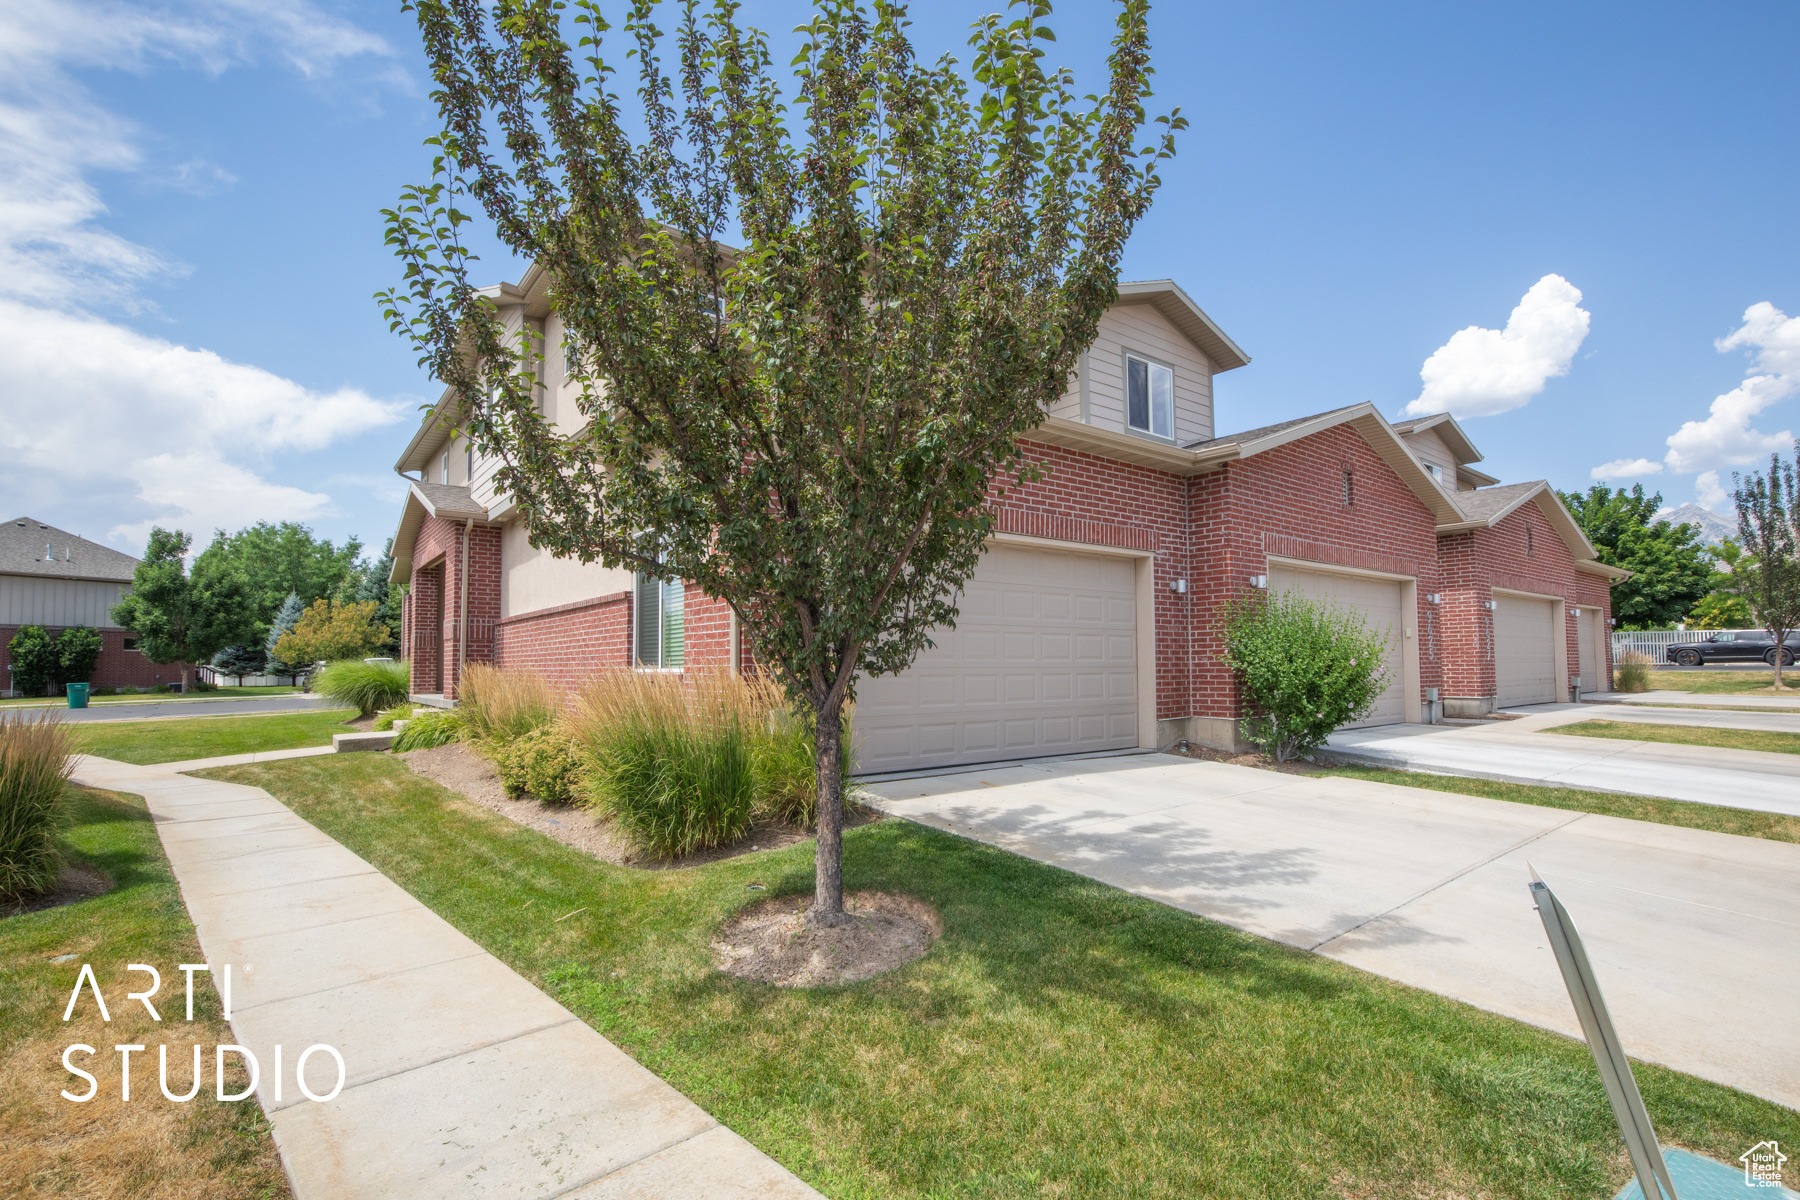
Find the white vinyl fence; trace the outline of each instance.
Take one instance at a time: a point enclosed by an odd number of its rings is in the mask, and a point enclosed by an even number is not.
[[[1667,663],[1667,652],[1671,645],[1700,642],[1715,633],[1725,632],[1753,633],[1757,630],[1738,630],[1734,631],[1689,629],[1673,631],[1615,631],[1610,634],[1615,665],[1624,653],[1635,651],[1648,657],[1654,665]]]
[[[201,681],[222,688],[245,686],[256,687],[279,686],[297,686],[296,676],[259,674],[238,676],[225,674],[208,665],[201,665],[196,670],[197,678]]]

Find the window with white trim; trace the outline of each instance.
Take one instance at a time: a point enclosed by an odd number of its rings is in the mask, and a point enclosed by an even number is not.
[[[465,449],[465,482],[472,485],[473,481],[474,458],[472,444]]]
[[[449,451],[445,450],[442,455],[441,462],[441,469],[440,484],[449,485]]]
[[[1126,353],[1127,396],[1127,419],[1130,429],[1173,440],[1173,373],[1171,368],[1134,354]]]
[[[681,668],[684,660],[685,629],[684,612],[685,584],[678,580],[663,580],[638,574],[634,577],[633,630],[633,664],[641,668],[664,669]]]

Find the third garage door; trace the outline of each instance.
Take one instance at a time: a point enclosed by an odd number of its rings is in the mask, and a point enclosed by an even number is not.
[[[1556,700],[1554,681],[1554,619],[1561,602],[1496,594],[1495,631],[1496,701],[1500,707],[1551,702]]]
[[[1315,600],[1331,601],[1362,614],[1370,631],[1387,637],[1386,659],[1387,684],[1368,717],[1348,727],[1398,723],[1405,719],[1402,682],[1403,642],[1402,616],[1404,585],[1399,581],[1374,577],[1278,566],[1271,569],[1269,585],[1272,594],[1295,589]]]
[[[1138,739],[1135,559],[1071,553],[1000,544],[989,547],[961,596],[956,628],[931,633],[936,646],[923,650],[910,668],[898,675],[859,679],[854,731],[857,771],[868,773],[1136,747]]]

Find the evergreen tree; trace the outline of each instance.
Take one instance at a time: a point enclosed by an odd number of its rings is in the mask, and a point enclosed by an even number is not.
[[[271,622],[264,644],[264,650],[268,668],[272,673],[291,675],[310,664],[289,664],[282,661],[274,652],[275,644],[296,627],[305,611],[305,606],[297,593],[290,593],[282,604]]]

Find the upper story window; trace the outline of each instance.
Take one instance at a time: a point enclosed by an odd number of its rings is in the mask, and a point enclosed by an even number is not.
[[[440,484],[449,485],[449,450],[443,452],[440,465]]]
[[[465,449],[465,481],[472,486],[473,480],[474,457],[472,445]]]
[[[1441,484],[1445,483],[1445,471],[1441,466],[1435,463],[1426,463],[1425,466],[1427,471],[1435,480]]]
[[[684,661],[685,631],[684,610],[685,586],[680,580],[668,581],[637,574],[634,578],[633,629],[633,665],[644,668],[680,668]]]
[[[1128,353],[1126,357],[1127,397],[1127,419],[1130,429],[1173,440],[1173,371],[1165,365]]]

